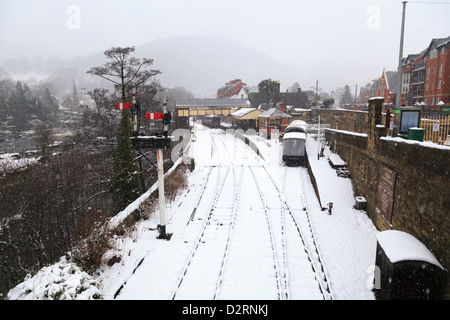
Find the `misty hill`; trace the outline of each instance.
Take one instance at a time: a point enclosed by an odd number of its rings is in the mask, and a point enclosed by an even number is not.
[[[282,88],[287,87],[306,78],[306,74],[295,66],[282,64],[266,55],[247,46],[216,36],[185,36],[158,40],[136,47],[136,56],[154,58],[154,67],[164,72],[159,77],[163,86],[169,87],[182,86],[201,97],[215,97],[217,89],[230,80],[238,78],[247,84],[256,86],[261,81],[269,78],[282,81]]]
[[[238,78],[249,85],[257,86],[260,81],[267,79],[280,80],[282,92],[296,81],[305,87],[314,82],[315,76],[311,77],[305,70],[297,66],[282,64],[267,55],[248,46],[217,36],[208,36],[183,36],[157,40],[146,44],[136,46],[135,57],[154,59],[153,68],[163,72],[157,77],[162,86],[171,88],[181,86],[192,92],[196,97],[203,98],[215,97],[217,90],[227,82]],[[52,75],[57,79],[60,86],[66,86],[65,90],[72,90],[74,80],[78,87],[104,86],[108,84],[98,78],[96,79],[85,73],[89,68],[104,64],[106,60],[102,51],[88,55],[82,56],[78,55],[66,61],[56,57],[44,57],[40,55],[33,58],[17,58],[3,61],[2,66],[5,70],[16,76],[32,74]],[[65,81],[60,80],[62,74]],[[301,53],[299,53],[299,63],[301,58]]]

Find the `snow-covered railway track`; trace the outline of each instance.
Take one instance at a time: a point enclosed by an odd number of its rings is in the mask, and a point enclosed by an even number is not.
[[[239,201],[238,196],[239,180],[235,168],[217,166],[214,170],[226,172],[217,181],[216,189],[210,205],[209,210],[201,209],[197,211],[195,216],[188,226],[191,233],[197,231],[198,236],[193,242],[193,246],[191,251],[171,295],[171,299],[213,299],[222,271],[224,258],[228,249],[229,238],[233,227],[233,223],[235,212],[235,204]],[[207,273],[203,272],[208,269]]]
[[[253,168],[255,181],[259,186],[264,186],[262,195],[267,206],[268,219],[272,226],[274,237],[275,255],[277,255],[278,271],[280,275],[282,290],[281,299],[326,299],[321,289],[320,282],[312,261],[305,244],[305,237],[302,233],[296,218],[286,201],[284,196],[265,167]]]
[[[305,168],[293,168],[285,167],[281,179],[281,188],[279,188],[259,157],[253,151],[248,155],[249,148],[234,136],[227,134],[217,137],[221,139],[234,139],[234,157],[250,160],[252,164],[250,168],[254,182],[257,188],[260,200],[264,208],[267,225],[271,238],[271,244],[274,263],[274,269],[277,280],[278,299],[332,299],[332,294],[326,274],[326,270],[320,256],[308,210],[302,184],[307,173]],[[286,189],[286,185],[298,187]],[[235,153],[240,152],[240,156]],[[247,184],[251,182],[245,180]]]
[[[290,216],[295,226],[296,230],[303,242],[305,252],[311,265],[320,288],[321,293],[324,299],[329,300],[333,299],[332,292],[328,281],[326,269],[320,255],[319,248],[317,243],[309,213],[307,202],[301,186],[307,172],[306,168],[299,168],[285,167],[282,179],[282,193],[285,197],[284,201]],[[285,186],[299,186],[295,188]]]
[[[303,180],[301,176],[302,168],[286,168],[276,182],[260,159],[240,140],[229,134],[225,134],[211,130],[211,145],[216,158],[210,169],[210,186],[204,188],[199,198],[195,211],[187,225],[188,243],[191,247],[171,294],[171,299],[332,299],[325,270],[320,257],[307,209],[307,204],[301,185]],[[216,180],[214,194],[210,189]],[[298,184],[296,189],[286,187]]]

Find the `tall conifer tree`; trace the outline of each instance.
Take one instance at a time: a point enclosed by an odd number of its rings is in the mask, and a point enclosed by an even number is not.
[[[113,177],[111,183],[111,190],[113,194],[113,199],[116,210],[121,210],[138,197],[140,193],[140,190],[138,176],[138,168],[134,161],[134,151],[130,142],[131,130],[131,122],[129,112],[123,112],[119,127],[119,131],[117,135],[117,148],[115,152],[113,172]]]
[[[101,77],[113,83],[123,103],[130,102],[130,98],[132,90],[137,91],[139,87],[146,85],[152,81],[152,77],[161,71],[148,69],[152,64],[154,60],[145,58],[140,59],[129,56],[135,51],[135,47],[114,47],[104,52],[109,61],[102,66],[92,68],[86,72]],[[131,135],[131,125],[130,112],[123,109],[117,137],[117,147],[114,160],[113,177],[111,183],[111,188],[116,209],[121,210],[138,197],[141,191],[138,174],[138,167],[135,162],[135,153],[132,147],[130,139]]]

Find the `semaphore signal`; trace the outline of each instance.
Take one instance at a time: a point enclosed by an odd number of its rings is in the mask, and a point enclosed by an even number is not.
[[[132,104],[130,103],[119,103],[119,102],[115,104],[116,109],[122,110],[131,109],[132,109]]]
[[[133,136],[129,139],[132,141],[133,147],[140,152],[140,149],[157,149],[158,192],[159,196],[160,216],[160,224],[157,226],[159,233],[158,239],[170,240],[172,234],[166,233],[166,217],[165,208],[166,210],[164,187],[163,149],[170,148],[171,137],[168,136],[168,130],[171,118],[171,113],[167,111],[167,104],[165,100],[163,104],[164,108],[164,113],[146,113],[146,120],[162,120],[163,124],[163,132],[150,136],[140,136],[138,126],[138,115],[140,111],[140,105],[136,100],[135,93],[133,93],[133,103],[116,103],[116,109],[123,110],[130,109],[132,114],[132,130]]]
[[[163,113],[146,113],[146,119],[149,120],[157,120],[162,119],[160,120],[164,119],[165,114]]]

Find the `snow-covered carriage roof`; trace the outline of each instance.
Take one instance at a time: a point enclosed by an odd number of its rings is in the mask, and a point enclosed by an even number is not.
[[[424,261],[435,265],[443,269],[444,268],[428,248],[413,236],[405,232],[394,230],[386,230],[378,233],[376,237],[380,245],[391,262],[394,263],[401,261],[412,260]]]
[[[306,139],[306,134],[302,132],[288,132],[283,135],[283,140],[290,139]]]

